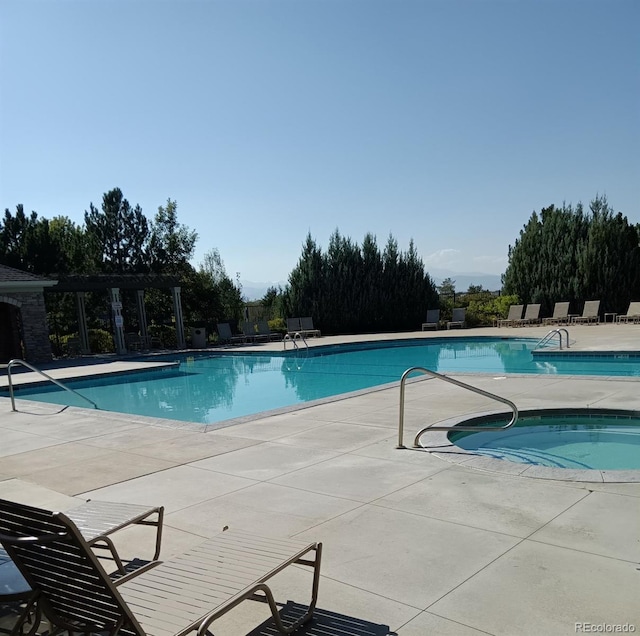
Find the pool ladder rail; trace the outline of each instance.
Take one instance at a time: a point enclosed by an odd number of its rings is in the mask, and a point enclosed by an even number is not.
[[[559,349],[562,350],[562,344],[563,340],[562,335],[563,331],[566,336],[566,349],[570,348],[569,338],[569,334],[567,328],[558,328],[550,331],[542,338],[541,338],[536,345],[536,348],[540,347],[550,342],[553,337],[557,335],[559,340]]]
[[[405,391],[407,378],[410,374],[418,372],[449,383],[505,404],[509,406],[512,412],[512,416],[509,422],[503,426],[482,427],[481,431],[501,431],[510,428],[518,421],[518,407],[511,401],[495,394],[491,393],[423,367],[412,367],[404,372],[400,381],[400,392],[398,438],[397,450],[406,448],[403,442],[404,429]],[[430,431],[478,431],[478,426],[466,426],[462,425],[448,426],[429,425],[421,429],[414,438],[413,448],[423,448],[419,442],[423,433]]]
[[[7,374],[9,393],[12,409],[13,412],[17,411],[15,404],[14,391],[11,370],[13,366],[23,366],[39,374],[59,387],[77,396],[91,404],[95,409],[100,410],[98,406],[95,402],[78,392],[62,383],[41,370],[21,359],[11,359],[7,365]]]
[[[292,335],[289,333],[286,334],[283,339],[283,347],[285,351],[287,348],[287,342],[292,342],[294,349],[299,349],[297,342],[301,340],[304,345],[305,345],[306,349],[309,349],[309,346],[305,339],[303,333],[296,332]]]

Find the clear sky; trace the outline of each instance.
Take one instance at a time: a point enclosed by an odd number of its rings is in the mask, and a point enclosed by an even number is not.
[[[0,207],[13,210],[19,203],[47,218],[64,215],[81,224],[91,201],[99,207],[104,192],[117,187],[151,219],[168,198],[178,201],[178,220],[199,233],[194,266],[210,248],[218,247],[230,276],[266,283],[285,280],[296,264],[308,231],[324,250],[334,229],[360,243],[368,231],[376,235],[381,250],[391,232],[405,250],[411,237],[429,270],[445,268],[458,272],[503,273],[509,248],[533,212],[552,204],[588,202],[600,193],[633,222],[640,222],[640,1],[630,0],[0,0]]]

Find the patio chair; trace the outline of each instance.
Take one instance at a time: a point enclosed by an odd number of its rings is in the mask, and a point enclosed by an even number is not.
[[[254,341],[259,337],[255,330],[255,323],[248,321],[243,321],[241,324],[242,333],[246,341],[250,342]]]
[[[535,324],[539,324],[541,321],[539,316],[541,308],[541,304],[530,304],[526,306],[526,307],[524,316],[520,319],[514,321],[514,326],[521,326]]]
[[[586,301],[584,306],[582,316],[576,316],[572,319],[574,324],[597,324],[600,322],[599,315],[600,300],[594,300],[590,301]]]
[[[281,340],[283,336],[279,333],[271,331],[267,320],[260,320],[257,324],[257,328],[259,336],[265,336],[269,340]]]
[[[301,333],[301,328],[300,317],[286,319],[287,329],[287,334],[292,336],[296,333]]]
[[[230,323],[218,323],[217,328],[219,340],[222,344],[240,344],[245,342],[245,336],[234,336],[231,331]]]
[[[267,598],[277,629],[283,633],[289,633],[310,619],[316,606],[320,571],[322,543],[256,537],[253,533],[227,531],[132,578],[112,581],[69,516],[0,500],[0,541],[38,596],[38,606],[55,631],[62,629],[70,632],[118,634],[126,635],[183,636],[192,631],[204,636],[212,622],[246,599],[260,592]],[[266,581],[293,563],[313,567],[312,596],[308,610],[291,625],[282,624],[274,597]],[[310,559],[307,555],[313,552],[316,558]]]
[[[313,317],[300,317],[300,333],[305,337],[310,336],[321,337],[321,330],[314,328],[313,321]]]
[[[452,320],[447,322],[447,329],[452,329],[450,328],[456,326],[460,328],[464,327],[465,323],[466,313],[466,308],[454,308],[452,314]]]
[[[437,331],[439,327],[440,315],[440,309],[427,310],[426,321],[422,325],[422,331],[426,330],[430,328],[435,328]]]
[[[508,315],[506,319],[500,319],[496,322],[498,327],[507,326],[513,326],[514,322],[521,319],[523,311],[524,305],[520,304],[521,305],[510,305]]]
[[[564,324],[568,324],[569,320],[569,309],[570,303],[567,301],[560,302],[556,302],[554,306],[553,316],[549,317],[543,319],[543,325],[551,325],[555,324],[559,325]]]
[[[91,500],[66,512],[66,517],[72,519],[89,548],[108,550],[117,570],[108,575],[114,580],[138,575],[156,563],[160,553],[164,507],[150,507],[139,505],[95,501]],[[15,617],[11,635],[22,634],[28,623],[31,623],[30,634],[35,632],[40,621],[40,609],[37,605],[37,593],[21,573],[5,549],[0,545],[0,604],[5,603],[18,602],[22,607]],[[155,548],[151,561],[133,558],[124,563],[109,535],[130,525],[148,525],[156,528]],[[4,523],[22,524],[22,513],[24,505],[12,502],[0,500],[0,516],[5,516]],[[32,508],[41,516],[52,515],[50,511]]]
[[[640,302],[632,301],[629,305],[627,312],[623,315],[619,315],[616,320],[619,323],[627,323],[631,322],[636,325],[640,320]]]

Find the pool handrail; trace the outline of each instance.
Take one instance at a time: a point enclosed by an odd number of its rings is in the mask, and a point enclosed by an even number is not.
[[[78,392],[52,377],[46,373],[27,362],[20,359],[11,359],[7,366],[7,373],[9,393],[12,409],[12,411],[16,412],[13,384],[12,380],[11,369],[14,366],[21,365],[41,375],[61,388],[76,395],[93,405],[95,409],[100,410],[98,406],[95,402]]]
[[[294,349],[299,349],[296,341],[301,339],[307,349],[310,348],[303,334],[299,332],[296,332],[292,335],[289,333],[286,334],[283,339],[283,349],[286,350],[287,348],[286,344],[289,340],[292,342]]]
[[[559,349],[562,350],[562,332],[566,333],[566,349],[570,348],[569,339],[569,334],[567,328],[558,328],[551,330],[542,338],[536,344],[536,348],[537,348],[550,341],[554,336],[554,335],[558,335],[559,339]]]
[[[511,408],[512,412],[512,416],[510,421],[506,425],[497,427],[482,427],[481,431],[498,431],[507,429],[511,427],[517,422],[518,416],[518,410],[516,405],[510,400],[439,373],[423,367],[416,366],[406,370],[401,377],[400,384],[399,420],[398,433],[398,442],[397,449],[405,449],[406,447],[403,443],[404,421],[405,387],[407,378],[411,373],[419,372],[444,381],[505,404]],[[414,448],[419,448],[419,439],[423,433],[430,430],[439,431],[478,431],[478,426],[466,426],[462,425],[448,426],[429,425],[420,430],[416,435],[414,439]]]

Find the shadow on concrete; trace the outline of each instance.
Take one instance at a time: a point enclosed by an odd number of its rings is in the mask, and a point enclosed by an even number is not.
[[[312,620],[308,623],[294,632],[295,636],[394,636],[395,633],[390,631],[389,626],[375,623],[322,609],[316,608]],[[285,624],[289,624],[305,613],[309,607],[289,601],[281,608],[280,615]],[[271,618],[246,635],[248,636],[277,636],[281,635]]]

